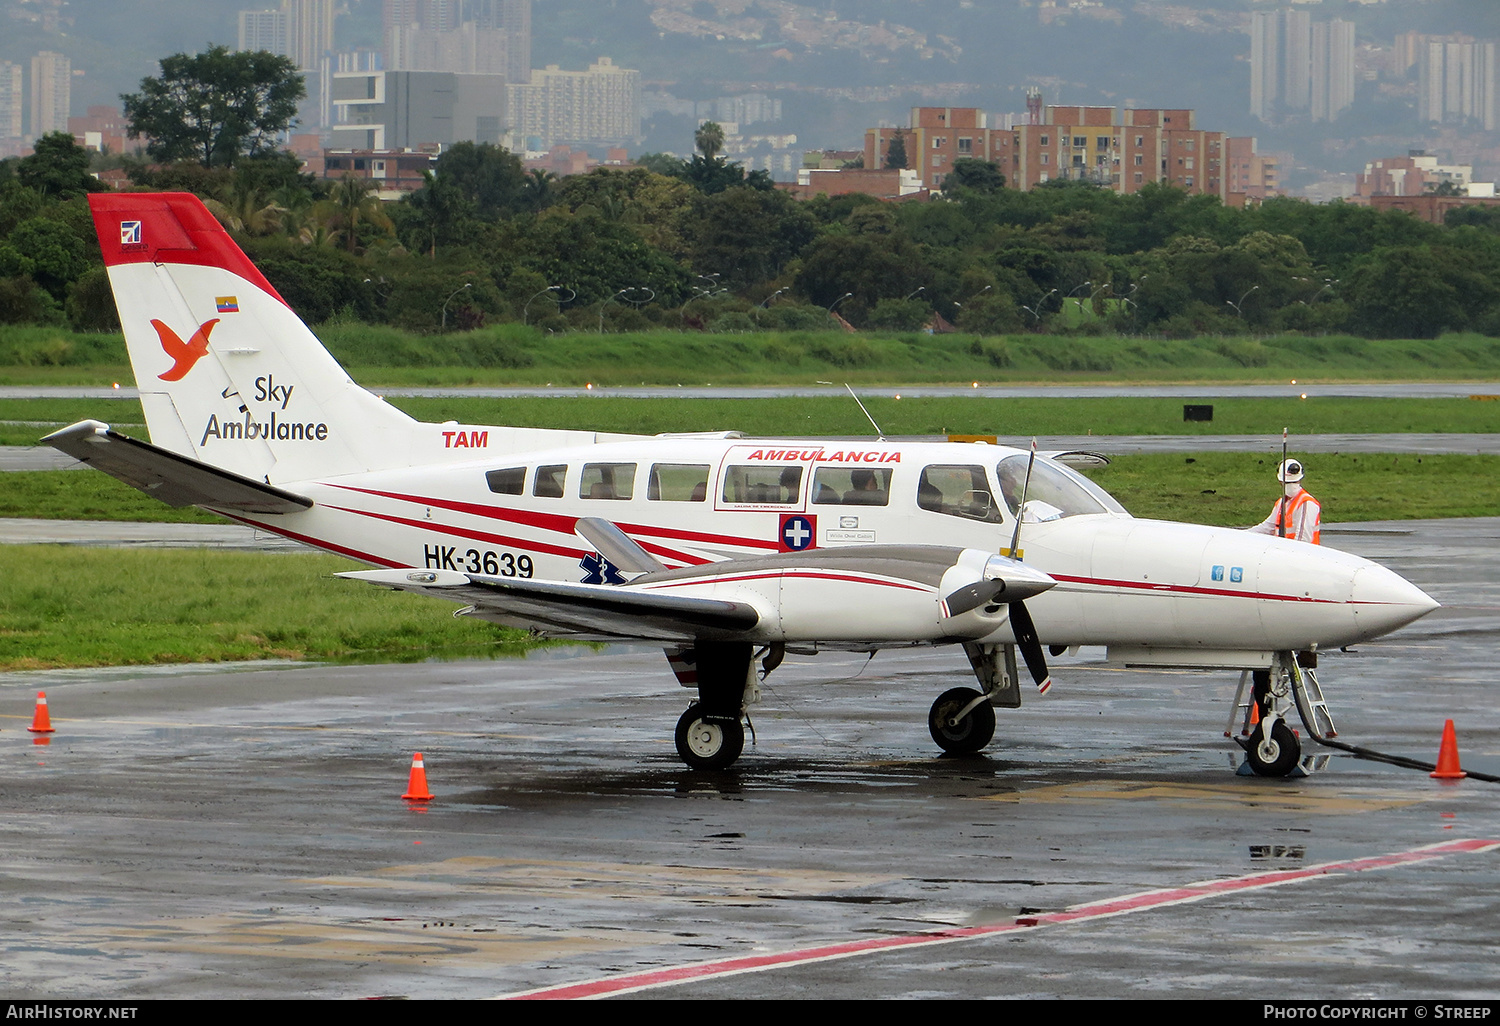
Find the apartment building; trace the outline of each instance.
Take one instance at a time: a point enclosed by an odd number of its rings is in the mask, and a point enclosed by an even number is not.
[[[641,137],[641,72],[619,67],[605,56],[584,71],[565,71],[555,64],[531,72],[529,82],[508,89],[507,124],[519,140],[524,140],[527,151],[544,151],[559,143],[633,143]]]
[[[27,134],[33,139],[52,132],[66,131],[70,111],[72,70],[70,59],[59,53],[44,51],[32,57],[30,63],[30,120]]]
[[[912,108],[909,128],[874,128],[867,130],[864,152],[865,169],[875,170],[887,168],[892,144],[898,134],[902,136],[906,154],[905,168],[915,171],[924,188],[938,190],[957,159],[970,158],[995,162],[1007,170],[1012,164],[1015,139],[1010,129],[993,129],[989,127],[987,114],[975,108],[920,107]]]
[[[864,159],[867,169],[885,168],[895,135],[903,135],[908,165],[925,189],[939,190],[956,160],[967,157],[996,163],[1012,187],[1025,190],[1060,179],[1090,182],[1123,193],[1134,193],[1149,183],[1170,184],[1195,193],[1215,195],[1229,203],[1228,142],[1223,133],[1198,129],[1192,109],[1125,109],[1097,106],[1045,106],[1035,103],[1028,123],[1009,128],[989,128],[987,114],[972,108],[913,108],[909,129],[879,128],[867,130]],[[1247,163],[1254,155],[1254,139],[1239,144]],[[1258,182],[1264,188],[1263,166]]]

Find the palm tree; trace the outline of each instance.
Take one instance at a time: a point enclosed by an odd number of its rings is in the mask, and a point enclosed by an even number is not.
[[[547,169],[531,169],[522,184],[522,194],[524,202],[535,212],[539,212],[551,205],[554,199],[555,185],[559,178]]]
[[[706,161],[713,161],[718,153],[724,149],[725,134],[721,125],[712,121],[707,121],[700,126],[695,133],[695,145]]]
[[[391,223],[383,212],[381,199],[373,191],[373,182],[347,173],[334,187],[328,201],[331,207],[330,225],[342,238],[346,248],[351,254],[356,250],[358,241],[358,228],[361,221],[389,228]]]

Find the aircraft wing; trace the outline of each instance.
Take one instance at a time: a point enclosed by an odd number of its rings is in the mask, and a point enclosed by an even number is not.
[[[670,595],[611,586],[482,576],[453,571],[412,569],[346,572],[337,576],[472,604],[467,613],[502,624],[537,630],[543,634],[592,639],[617,639],[682,642],[704,637],[730,637],[751,630],[760,622],[760,613],[748,603],[690,596]]]
[[[993,553],[943,546],[869,545],[792,552],[640,573],[627,584],[603,585],[475,575],[459,571],[416,568],[349,572],[338,576],[471,604],[460,613],[553,636],[595,640],[628,640],[678,643],[711,640],[778,640],[867,645],[951,642],[989,635],[1004,621],[1006,608],[1054,586],[1057,581],[1035,569]],[[632,551],[636,544],[606,521],[579,524],[579,532],[630,563],[650,558]]]
[[[174,507],[196,505],[220,510],[274,514],[298,512],[313,507],[312,499],[198,461],[130,437],[96,421],[83,421],[46,436],[42,441]]]

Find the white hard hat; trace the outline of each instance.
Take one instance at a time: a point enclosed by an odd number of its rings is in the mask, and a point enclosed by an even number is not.
[[[1285,460],[1278,466],[1277,477],[1280,482],[1288,484],[1301,482],[1304,477],[1304,467],[1301,461],[1293,458]]]

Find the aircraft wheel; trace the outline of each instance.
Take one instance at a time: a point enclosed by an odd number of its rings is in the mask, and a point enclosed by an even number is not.
[[[950,723],[956,713],[981,693],[970,688],[955,688],[944,693],[933,703],[929,715],[929,727],[932,738],[945,752],[956,754],[973,754],[984,748],[993,738],[996,723],[994,709],[988,702],[978,705],[956,723]]]
[[[715,770],[727,768],[737,760],[743,750],[744,738],[743,726],[738,718],[731,719],[722,717],[707,718],[703,713],[700,705],[695,703],[686,710],[678,721],[675,734],[676,747],[683,761],[692,769]]]
[[[1293,730],[1283,720],[1277,720],[1269,738],[1265,736],[1263,724],[1257,726],[1250,736],[1246,750],[1247,760],[1256,775],[1269,777],[1283,777],[1289,774],[1297,765],[1301,752],[1300,742]]]

